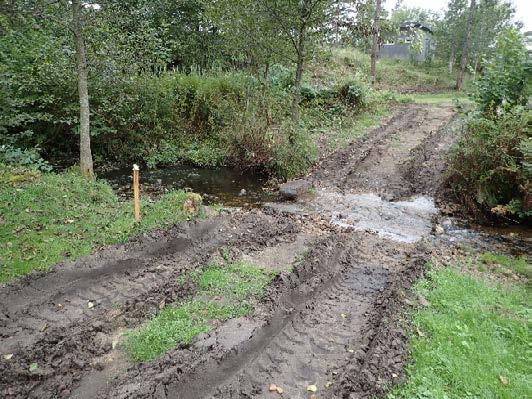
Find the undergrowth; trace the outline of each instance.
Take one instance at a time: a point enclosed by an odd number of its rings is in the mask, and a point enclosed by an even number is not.
[[[42,173],[32,169],[16,168],[0,164],[0,283],[28,274],[35,270],[46,270],[52,265],[65,260],[72,260],[89,253],[104,245],[123,242],[130,237],[145,231],[192,217],[183,211],[183,203],[189,195],[182,191],[170,192],[156,201],[142,201],[141,206],[143,218],[139,225],[134,222],[132,201],[120,202],[106,182],[89,180],[74,171],[59,174],[53,173]]]

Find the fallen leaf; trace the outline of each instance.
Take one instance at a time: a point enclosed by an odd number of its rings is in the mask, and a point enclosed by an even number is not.
[[[501,375],[503,374],[499,375],[499,379],[501,383],[501,384],[506,385],[508,384],[508,382],[507,378],[503,375]]]
[[[277,386],[274,384],[270,384],[269,389],[270,392],[277,391]]]
[[[13,356],[13,354],[11,353],[9,354],[2,355],[4,356],[2,357],[6,360],[10,360]]]
[[[315,393],[316,391],[317,393],[317,389],[316,385],[310,385],[307,387],[307,391]]]
[[[399,376],[397,374],[393,373],[392,372],[392,376],[391,374],[392,378],[396,378]]]
[[[347,317],[346,314],[342,313],[341,316],[341,317],[345,319]]]
[[[87,307],[90,309],[94,307],[94,303],[90,301],[87,303]]]
[[[285,391],[280,387],[277,387],[276,390],[279,394],[281,394]]]
[[[46,323],[41,327],[40,331],[43,332],[48,328],[48,324]]]
[[[35,363],[31,363],[29,367],[29,371],[34,371],[38,369],[38,364],[34,362]]]
[[[419,329],[419,326],[418,328],[417,326],[416,331],[418,335],[418,336],[423,337],[426,335]]]

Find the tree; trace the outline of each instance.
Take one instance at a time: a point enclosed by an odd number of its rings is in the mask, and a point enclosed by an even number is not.
[[[86,176],[92,178],[94,174],[93,169],[93,162],[91,150],[90,127],[90,109],[88,87],[88,73],[85,40],[83,32],[82,11],[82,5],[80,0],[72,0],[71,4],[72,10],[72,27],[76,48],[76,56],[78,76],[78,89],[80,108],[80,125],[79,129],[80,141],[80,165],[81,173]]]
[[[466,37],[463,46],[459,73],[458,74],[456,84],[456,89],[461,90],[463,85],[463,81],[468,60],[468,56],[469,50],[471,46],[471,40],[476,4],[476,0],[471,0],[469,9],[468,20],[467,24]]]
[[[293,60],[296,66],[292,96],[292,103],[291,108],[292,120],[297,124],[300,119],[300,110],[301,86],[305,63],[310,52],[308,48],[312,45],[311,37],[322,32],[319,28],[322,28],[327,16],[327,8],[330,2],[329,0],[265,0],[261,2],[268,26],[274,30],[269,34],[276,35],[281,34],[290,44],[293,50],[294,55]]]
[[[373,86],[376,82],[376,65],[379,49],[379,34],[380,36],[379,24],[381,8],[381,0],[376,0],[375,9],[373,28],[373,42],[371,56],[371,82]]]

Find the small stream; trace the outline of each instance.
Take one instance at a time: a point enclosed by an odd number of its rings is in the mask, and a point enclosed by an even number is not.
[[[265,175],[249,172],[244,172],[238,169],[229,167],[213,168],[203,168],[186,165],[177,165],[156,169],[141,168],[140,174],[141,194],[152,196],[159,195],[172,190],[189,190],[201,194],[206,204],[220,203],[226,206],[259,206],[264,202],[274,200],[274,195],[266,187],[268,179]],[[131,167],[123,167],[99,173],[98,177],[108,181],[121,198],[132,198],[132,193],[131,183],[132,179]]]

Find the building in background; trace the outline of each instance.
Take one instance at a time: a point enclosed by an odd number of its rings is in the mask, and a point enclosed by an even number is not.
[[[424,62],[430,60],[432,56],[434,48],[433,31],[427,26],[418,22],[404,22],[399,28],[398,33],[385,39],[384,44],[381,46],[379,56],[385,58],[395,58],[420,62]]]

